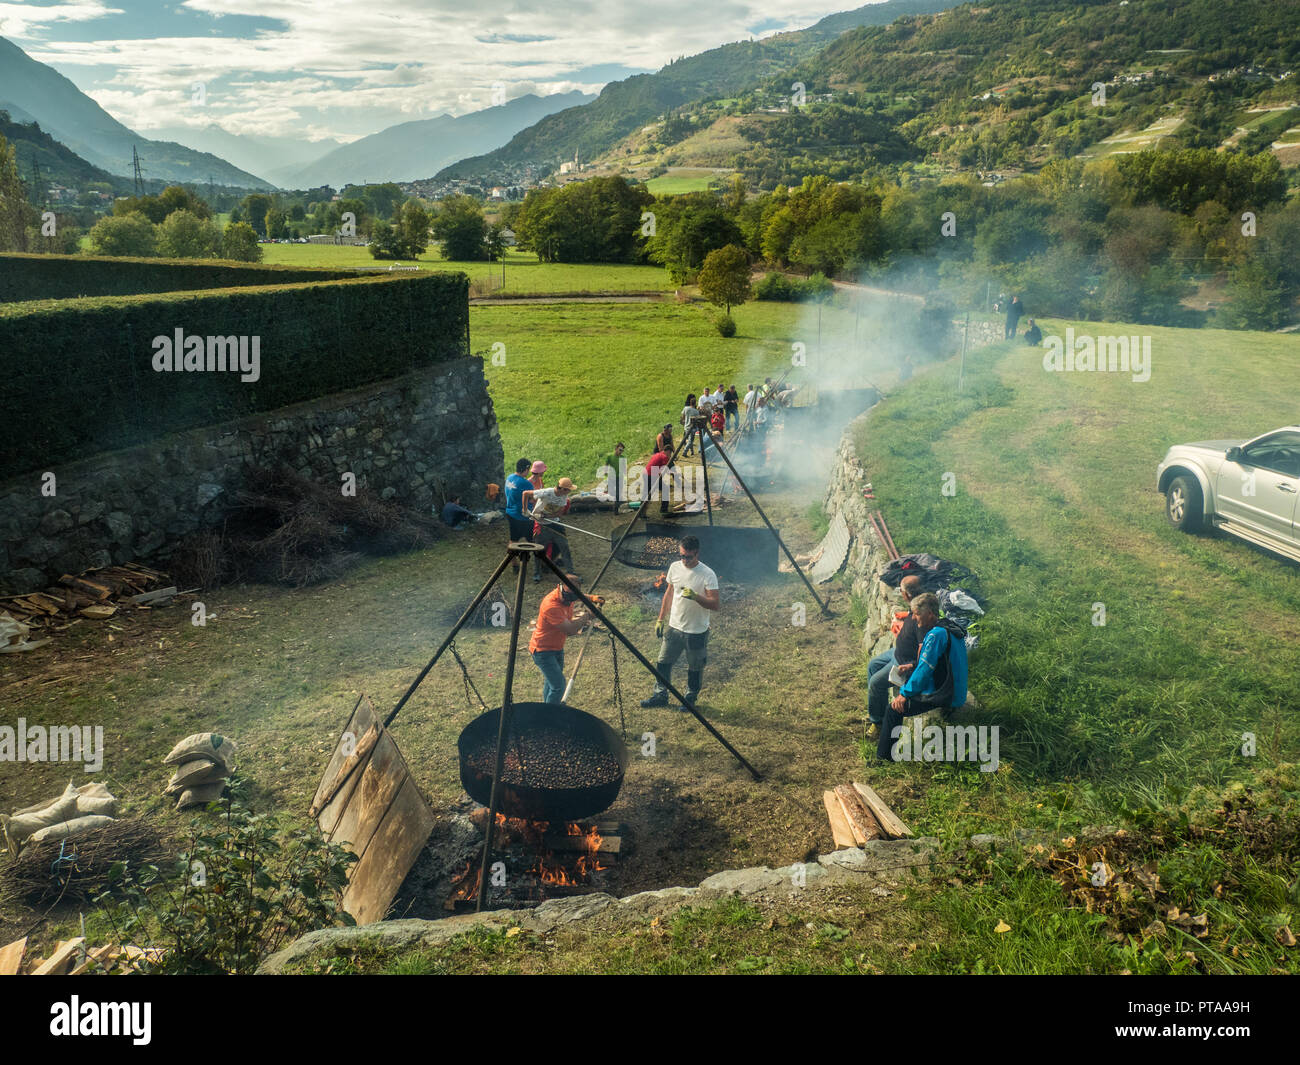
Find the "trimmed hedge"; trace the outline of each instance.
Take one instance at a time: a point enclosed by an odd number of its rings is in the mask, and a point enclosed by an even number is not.
[[[73,256],[10,253],[0,254],[0,303],[53,299],[131,295],[229,287],[279,285],[356,278],[357,271],[243,263],[214,260]]]
[[[439,362],[469,355],[468,278],[463,272],[365,276],[305,285],[284,285],[16,304],[0,307],[0,423],[8,427],[0,447],[0,468],[6,476],[149,441],[167,433],[204,426],[351,389]],[[155,336],[173,337],[178,327],[188,336],[260,336],[260,378],[255,382],[241,382],[239,371],[159,372],[153,368]]]

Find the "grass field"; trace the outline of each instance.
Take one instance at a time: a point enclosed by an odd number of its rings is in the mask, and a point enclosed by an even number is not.
[[[644,184],[654,196],[674,195],[707,190],[712,182],[721,176],[711,169],[683,167],[670,167],[666,174],[649,180]]]
[[[1295,420],[1294,396],[1281,386],[1300,370],[1300,337],[1142,328],[1153,335],[1154,374],[1143,384],[1118,374],[1045,374],[1036,351],[1000,344],[969,355],[960,394],[951,362],[893,388],[856,441],[900,551],[930,551],[972,567],[991,606],[972,665],[972,687],[984,708],[965,722],[1000,726],[1002,770],[989,774],[942,764],[862,764],[861,655],[843,587],[835,589],[841,620],[795,630],[787,622],[793,579],[752,587],[728,606],[711,659],[707,707],[728,737],[772,774],[755,788],[703,730],[666,710],[629,715],[629,732],[648,726],[671,738],[660,762],[634,768],[617,811],[648,842],[615,891],[692,882],[723,867],[786,864],[831,843],[817,803],[827,781],[863,773],[914,828],[953,848],[975,832],[1032,832],[1060,840],[1044,853],[975,860],[887,898],[858,894],[790,909],[734,901],[686,911],[658,926],[541,939],[474,934],[431,954],[360,957],[340,964],[368,971],[1296,972],[1300,961],[1280,944],[1300,905],[1296,871],[1299,727],[1294,713],[1300,570],[1231,540],[1180,535],[1166,526],[1153,470],[1169,443],[1260,432]],[[161,754],[183,734],[215,728],[241,741],[241,766],[262,806],[300,815],[350,702],[362,690],[391,706],[502,549],[497,531],[483,528],[410,555],[366,562],[342,580],[316,589],[229,588],[204,597],[215,619],[196,629],[182,607],[71,630],[51,651],[11,657],[0,680],[0,719],[105,723],[109,784],[131,813],[177,823],[161,801]],[[664,304],[477,306],[471,310],[472,348],[481,355],[504,343],[505,365],[486,366],[508,460],[523,452],[584,484],[616,438],[637,457],[698,385],[780,373],[794,342],[815,343],[807,308],[755,303],[737,309],[738,337],[719,338],[701,307]],[[396,730],[423,790],[438,804],[456,797],[454,737],[473,712],[451,664],[434,672]],[[1101,860],[1129,877],[1130,895],[1104,891],[1080,901],[1096,852],[1073,838],[1085,825],[1124,825]],[[499,692],[504,633],[474,632],[457,644],[489,701]],[[797,550],[810,549],[822,529],[807,493],[763,499]],[[58,791],[67,778],[60,766],[2,766],[0,784],[17,806]],[[607,585],[613,616],[642,639],[653,617],[630,570]],[[854,316],[833,308],[823,313],[823,347],[842,352],[853,337]],[[618,716],[604,678],[581,696],[583,708]],[[1167,909],[1208,915],[1205,936],[1176,927]],[[603,548],[575,535],[579,566],[594,570]],[[1159,873],[1157,895],[1132,894],[1136,868]],[[6,931],[33,918],[0,901]],[[1240,754],[1245,732],[1256,736],[1257,754]],[[955,476],[956,496],[941,494],[945,473]],[[630,701],[646,687],[624,676]],[[75,915],[41,935],[70,932]],[[521,684],[538,685],[525,660]]]
[[[542,263],[531,253],[510,251],[505,264],[505,293],[538,293],[672,291],[673,287],[663,267],[643,265],[577,264]],[[334,245],[262,244],[264,263],[301,266],[386,268],[393,263],[374,259],[365,247]],[[492,293],[501,290],[502,263],[460,262],[441,259],[433,250],[415,260],[402,260],[403,265],[416,265],[425,270],[459,270],[469,275],[472,283],[489,283]]]

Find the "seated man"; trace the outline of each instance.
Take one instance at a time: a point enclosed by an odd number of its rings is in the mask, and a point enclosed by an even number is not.
[[[1028,318],[1028,327],[1023,338],[1027,345],[1037,345],[1041,344],[1043,337],[1042,331],[1035,323],[1034,319]]]
[[[952,620],[939,618],[939,604],[936,594],[925,592],[912,601],[912,613],[923,639],[917,664],[890,705],[878,738],[877,757],[882,760],[892,760],[892,748],[897,741],[903,717],[923,713],[936,708],[944,709],[961,707],[966,701],[968,669],[964,630]]]
[[[885,715],[891,671],[897,665],[905,676],[907,670],[901,667],[913,667],[919,655],[921,639],[914,615],[909,611],[895,632],[895,647],[872,658],[868,664],[868,690],[867,701],[869,720],[867,735],[868,740],[878,739]],[[909,604],[923,590],[923,580],[915,574],[903,578],[898,590],[905,603]]]
[[[443,521],[453,529],[457,529],[463,524],[475,520],[475,515],[461,504],[460,496],[456,495],[449,498],[442,509],[441,516]]]

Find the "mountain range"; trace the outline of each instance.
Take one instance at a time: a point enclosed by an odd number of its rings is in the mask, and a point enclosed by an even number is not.
[[[42,129],[89,163],[113,174],[131,175],[133,150],[138,151],[145,177],[169,182],[214,183],[230,186],[269,189],[270,183],[210,153],[196,151],[174,142],[149,140],[122,124],[56,70],[33,59],[6,38],[0,37],[0,109],[6,110],[18,122],[38,121]]]
[[[297,188],[414,180],[428,177],[461,158],[496,148],[524,129],[560,110],[579,108],[597,98],[576,90],[542,97],[530,93],[500,105],[457,117],[445,114],[432,118],[401,123],[337,148],[298,169],[281,168],[276,177],[287,187]]]

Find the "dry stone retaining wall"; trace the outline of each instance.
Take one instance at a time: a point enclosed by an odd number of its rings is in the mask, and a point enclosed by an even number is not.
[[[214,426],[177,433],[140,446],[52,467],[54,495],[42,494],[48,478],[40,471],[0,483],[0,592],[25,593],[50,584],[62,574],[131,561],[147,560],[181,537],[217,520],[239,487],[247,466],[286,464],[307,478],[340,485],[345,471],[384,498],[427,512],[444,491],[462,494],[467,502],[482,498],[487,483],[502,478],[503,449],[480,358],[467,356],[372,385]]]

